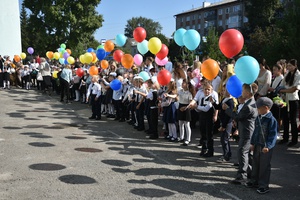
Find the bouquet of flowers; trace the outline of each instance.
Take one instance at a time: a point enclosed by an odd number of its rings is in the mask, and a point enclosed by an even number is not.
[[[273,98],[273,103],[279,106],[280,107],[285,107],[286,106],[286,102],[284,102],[282,98],[278,96],[277,96]]]

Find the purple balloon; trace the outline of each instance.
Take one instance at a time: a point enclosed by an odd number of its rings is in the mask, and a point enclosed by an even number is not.
[[[28,47],[27,51],[29,54],[33,54],[34,53],[34,49],[32,47]]]
[[[66,61],[69,56],[70,56],[68,52],[65,52],[63,55],[63,56]]]

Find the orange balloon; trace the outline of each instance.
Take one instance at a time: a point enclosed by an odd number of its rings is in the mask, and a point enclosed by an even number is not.
[[[66,49],[66,50],[70,56],[72,53],[72,51],[70,49]]]
[[[130,69],[132,66],[134,62],[134,60],[132,56],[133,55],[128,54],[124,54],[121,59],[121,62],[123,66],[127,69]]]
[[[106,60],[102,60],[101,63],[101,68],[103,69],[107,69],[109,65],[108,61]]]
[[[52,51],[48,51],[46,54],[46,56],[50,59],[54,58],[53,57],[53,52]]]
[[[93,63],[94,63],[98,60],[97,59],[96,53],[92,52],[91,53],[93,57],[92,62]]]
[[[98,68],[95,66],[91,66],[89,69],[89,74],[92,75],[98,75]]]
[[[215,60],[211,59],[208,59],[204,61],[201,66],[201,72],[205,78],[211,81],[212,80],[218,75],[219,71],[220,70],[219,65]]]
[[[104,47],[104,48],[106,52],[111,52],[114,48],[115,45],[114,44],[112,41],[109,40],[105,42]]]
[[[21,61],[21,57],[18,55],[14,55],[14,58],[15,62],[20,62]]]

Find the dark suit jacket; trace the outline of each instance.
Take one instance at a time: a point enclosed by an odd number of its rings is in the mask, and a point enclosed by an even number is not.
[[[242,139],[250,139],[254,131],[255,127],[255,120],[258,115],[255,99],[253,97],[247,101],[242,108],[239,113],[233,112],[233,110],[229,108],[226,109],[226,114],[230,116],[233,120],[235,120],[238,124],[239,137]]]

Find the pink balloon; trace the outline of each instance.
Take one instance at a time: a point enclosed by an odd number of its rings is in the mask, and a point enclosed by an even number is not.
[[[155,61],[157,65],[162,66],[164,66],[168,61],[168,57],[166,57],[163,59],[162,60],[157,57],[155,57]]]
[[[139,66],[142,64],[143,60],[143,56],[139,54],[136,54],[134,57],[134,63]]]

